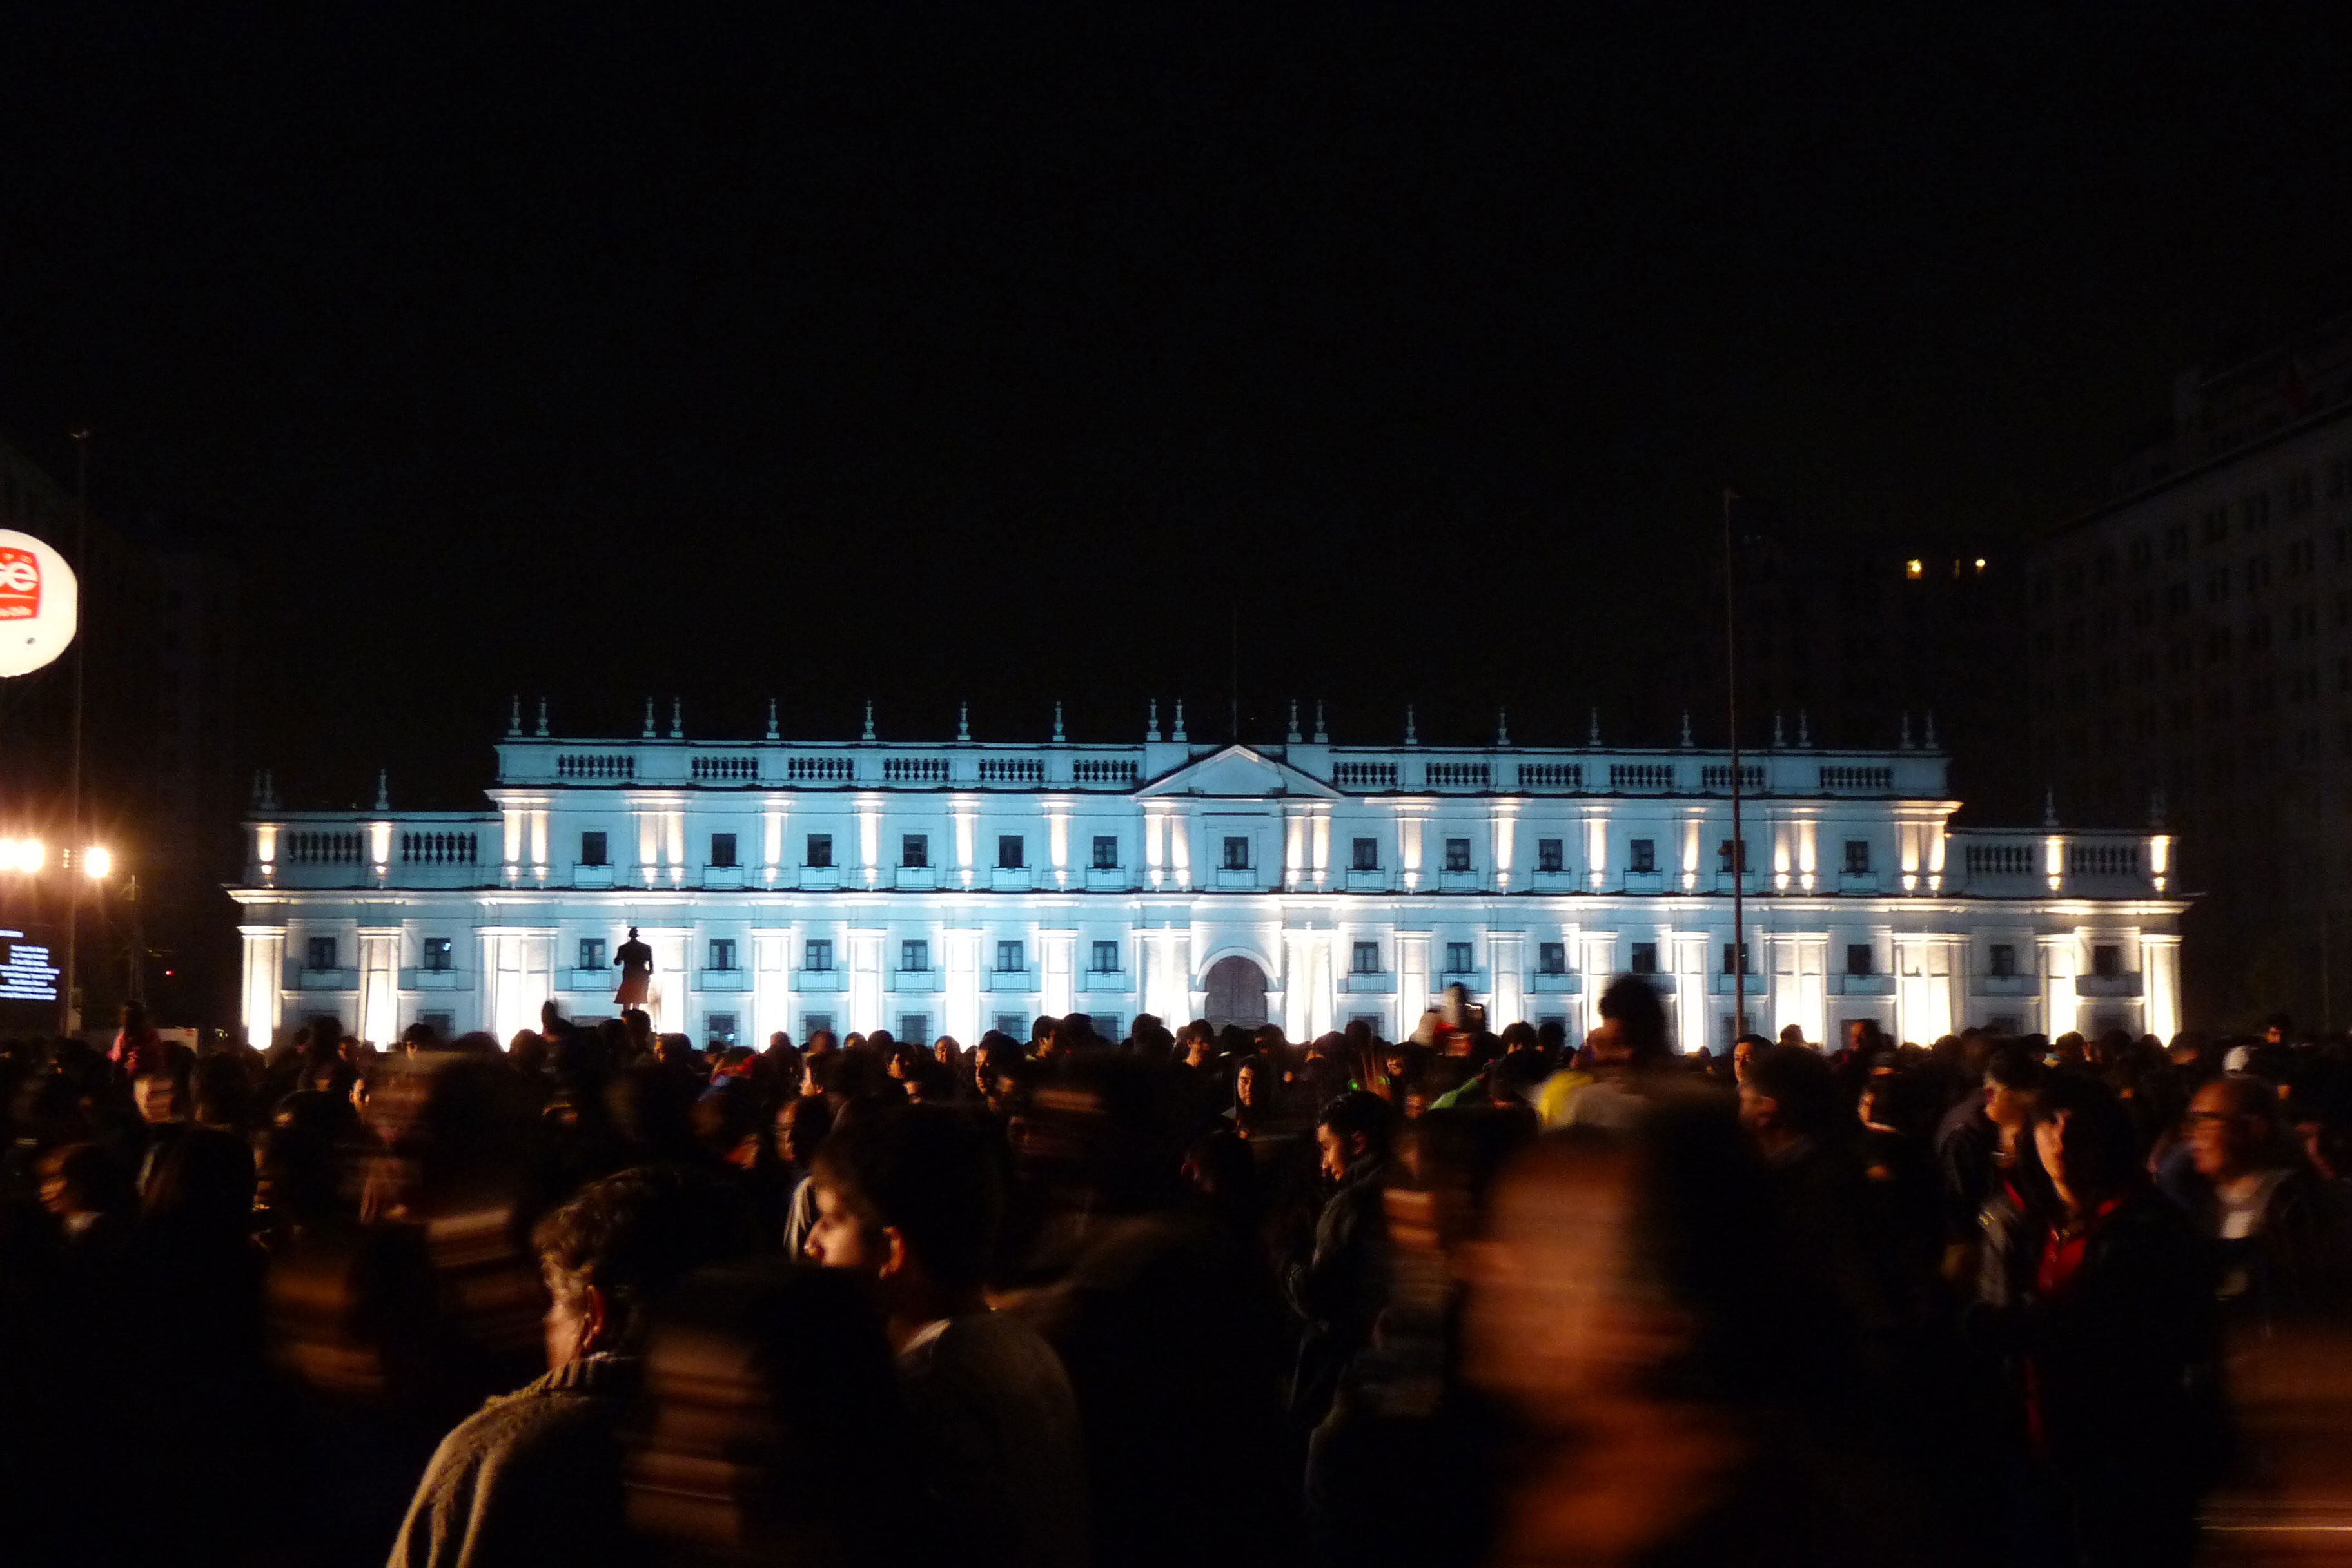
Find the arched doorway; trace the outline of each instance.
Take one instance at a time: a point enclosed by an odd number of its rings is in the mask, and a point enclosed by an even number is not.
[[[1228,1024],[1253,1029],[1267,1022],[1266,1000],[1267,982],[1265,973],[1254,961],[1243,956],[1229,956],[1214,963],[1205,974],[1205,1016],[1208,1022],[1221,1028]]]

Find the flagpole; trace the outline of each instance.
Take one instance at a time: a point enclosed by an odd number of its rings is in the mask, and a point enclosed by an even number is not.
[[[1732,831],[1730,861],[1734,928],[1731,962],[1735,985],[1735,1039],[1748,1032],[1744,982],[1746,966],[1744,911],[1745,847],[1742,822],[1742,784],[1738,710],[1738,643],[1733,514],[1736,492],[1727,487],[1722,491],[1722,525],[1724,561],[1727,666],[1727,712],[1728,720]]]

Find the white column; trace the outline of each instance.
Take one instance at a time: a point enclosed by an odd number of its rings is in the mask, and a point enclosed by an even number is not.
[[[1499,1031],[1504,1026],[1525,1020],[1525,933],[1517,931],[1491,931],[1488,935],[1490,982],[1488,1004],[1490,1028]]]
[[[2180,1028],[2179,963],[2180,940],[2177,934],[2141,933],[2145,1028],[2167,1044]]]
[[[981,951],[982,933],[975,929],[950,929],[944,933],[945,952],[944,1030],[966,1047],[975,1046],[984,1028],[982,992]]]
[[[857,812],[860,864],[864,882],[869,888],[878,886],[880,881],[879,850],[881,813],[879,803],[862,802]]]
[[[281,1018],[284,975],[285,931],[282,926],[240,925],[243,963],[243,998],[241,1011],[247,1043],[258,1050],[273,1046]]]
[[[753,973],[751,1007],[751,1026],[754,1037],[748,1041],[755,1049],[764,1049],[771,1034],[790,1028],[790,978],[793,931],[787,926],[755,927],[751,933]]]
[[[1429,1008],[1433,999],[1431,973],[1431,937],[1426,931],[1413,932],[1399,931],[1394,938],[1398,980],[1398,1027],[1400,1034],[1409,1036],[1418,1026],[1423,1014]]]
[[[884,1008],[883,947],[886,934],[879,929],[852,930],[848,934],[849,980],[847,1028],[866,1035],[886,1026]]]
[[[1709,990],[1708,959],[1714,943],[1710,932],[1676,932],[1663,944],[1672,955],[1670,960],[1675,979],[1676,1047],[1685,1054],[1712,1045],[1715,1012]]]
[[[1064,1017],[1075,1008],[1075,979],[1074,969],[1076,933],[1071,931],[1041,930],[1037,933],[1038,960],[1040,970],[1040,1009],[1046,1016]]]
[[[360,988],[358,1030],[362,1038],[383,1049],[391,1049],[397,1037],[397,974],[403,928],[362,927],[359,929]]]
[[[786,812],[780,805],[772,805],[764,814],[762,860],[764,880],[772,886],[777,881],[781,873]],[[789,1026],[780,1020],[772,1027],[783,1029]]]
[[[1492,824],[1493,844],[1493,886],[1499,891],[1507,891],[1511,881],[1511,868],[1514,859],[1516,822],[1518,806],[1517,802],[1497,802],[1495,806]]]
[[[2042,1032],[2052,1037],[2078,1029],[2080,1008],[2074,986],[2079,942],[2072,931],[2041,935],[2038,939],[2042,1006]]]
[[[1280,1023],[1287,1038],[1297,1044],[1311,1040],[1310,1007],[1312,950],[1318,933],[1308,930],[1286,929],[1283,932],[1283,973],[1280,979],[1284,993],[1284,1012]]]

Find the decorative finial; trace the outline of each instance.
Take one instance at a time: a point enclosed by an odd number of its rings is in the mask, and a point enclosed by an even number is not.
[[[257,809],[264,805],[266,799],[265,781],[266,770],[257,768],[254,773],[251,793],[251,805]]]
[[[1066,739],[1064,721],[1063,703],[1057,699],[1055,703],[1055,719],[1053,739],[1055,743],[1063,743]]]
[[[772,742],[781,739],[778,717],[778,705],[776,698],[771,697],[767,702],[767,718],[766,739]]]
[[[682,698],[673,695],[670,722],[670,739],[683,739],[682,712]]]
[[[655,739],[656,734],[654,711],[654,700],[649,695],[645,700],[642,739]]]
[[[1316,744],[1328,744],[1328,734],[1325,720],[1324,704],[1323,700],[1318,698],[1315,707],[1315,722],[1313,739]]]
[[[1183,700],[1181,697],[1176,700],[1173,728],[1171,734],[1171,741],[1176,743],[1184,743],[1188,741]]]
[[[1801,748],[1810,748],[1811,742],[1810,739],[1807,710],[1801,706],[1799,717],[1798,732],[1798,745]]]
[[[2042,826],[2046,828],[2055,828],[2060,825],[2054,805],[2054,790],[2046,784],[2042,814]]]
[[[2148,826],[2153,829],[2162,829],[2166,824],[2166,802],[2165,792],[2160,784],[2151,789],[2148,812]]]
[[[509,723],[508,732],[509,736],[520,736],[521,732],[521,723],[519,694],[510,695],[510,704]]]
[[[869,699],[865,702],[865,715],[862,740],[866,742],[872,742],[876,740],[873,700]]]
[[[1685,707],[1681,713],[1680,743],[1684,749],[1692,748],[1695,744],[1689,711]]]
[[[1899,747],[1905,750],[1915,749],[1908,712],[1905,710],[1900,717]]]
[[[1589,710],[1588,738],[1588,745],[1596,748],[1602,744],[1601,733],[1597,707],[1593,706]]]
[[[1927,710],[1925,716],[1925,745],[1927,750],[1934,751],[1938,749],[1934,715],[1932,710]]]
[[[543,738],[549,735],[549,712],[547,698],[543,695],[539,698],[538,704],[536,734]]]
[[[957,740],[961,742],[967,742],[971,739],[969,722],[969,700],[963,700],[959,703],[959,725]]]
[[[1507,748],[1510,744],[1507,729],[1507,708],[1498,705],[1497,713],[1496,733],[1495,744],[1498,748]]]
[[[1149,703],[1149,713],[1146,740],[1148,743],[1157,743],[1161,740],[1156,698],[1151,698]]]
[[[1286,734],[1286,742],[1296,744],[1302,741],[1302,733],[1299,727],[1299,710],[1297,700],[1294,698],[1289,700],[1288,720]]]
[[[1781,749],[1785,744],[1782,711],[1775,709],[1773,720],[1772,743],[1773,749]]]
[[[275,786],[274,768],[268,768],[262,771],[263,806],[268,809],[277,809],[280,804]]]
[[[1414,706],[1409,703],[1407,707],[1404,739],[1403,743],[1407,746],[1418,746]]]
[[[390,810],[388,795],[388,776],[386,769],[379,768],[374,809],[381,811]]]

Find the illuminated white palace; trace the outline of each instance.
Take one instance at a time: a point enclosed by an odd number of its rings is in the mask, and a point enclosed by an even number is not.
[[[1792,1023],[1819,1041],[1859,1018],[1922,1043],[1971,1023],[2053,1032],[2118,1026],[2168,1037],[2179,1027],[2178,917],[2165,832],[1950,829],[1946,759],[1932,744],[1857,753],[1782,744],[1742,757],[1745,856],[1732,847],[1729,757],[1700,748],[1609,749],[1512,747],[1373,747],[1331,745],[1319,722],[1276,745],[1190,743],[1181,720],[1130,746],[1066,742],[1041,745],[876,741],[820,742],[764,740],[688,741],[679,722],[625,740],[551,739],[542,702],[536,734],[511,724],[483,812],[350,811],[287,811],[258,791],[241,886],[245,1024],[257,1044],[323,1014],[382,1044],[415,1021],[510,1037],[551,998],[575,1017],[613,1013],[614,952],[634,925],[657,957],[650,1005],[657,1029],[758,1044],[771,1032],[888,1028],[904,1037],[1025,1031],[1035,1016],[1086,1011],[1111,1038],[1137,1015],[1276,1024],[1299,1039],[1364,1018],[1393,1038],[1454,983],[1486,1005],[1492,1025],[1559,1018],[1576,1036],[1612,973],[1654,975],[1685,1048],[1727,1041],[1734,1014],[1733,877],[1743,859],[1749,1026],[1765,1033]]]

